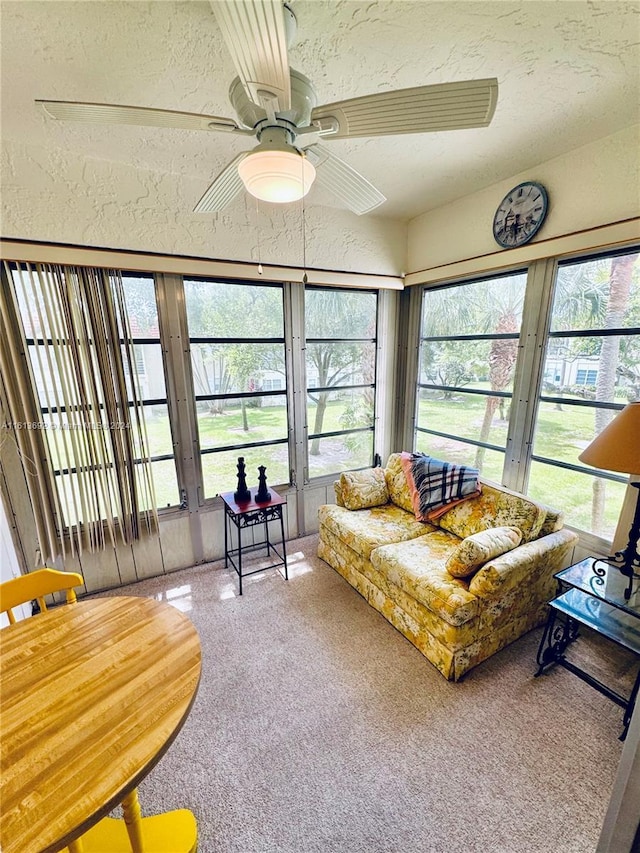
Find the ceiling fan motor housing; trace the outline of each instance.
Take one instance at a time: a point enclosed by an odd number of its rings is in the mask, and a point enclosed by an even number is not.
[[[313,86],[310,80],[302,74],[294,69],[290,69],[291,87],[291,109],[284,112],[277,112],[276,117],[295,127],[304,127],[309,125],[312,111],[317,104],[317,97]],[[241,125],[248,128],[255,128],[267,120],[267,114],[265,110],[250,100],[239,77],[232,81],[229,91],[229,98]]]

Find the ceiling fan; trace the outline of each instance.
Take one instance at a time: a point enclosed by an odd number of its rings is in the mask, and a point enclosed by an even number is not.
[[[497,102],[498,83],[494,78],[431,85],[383,92],[318,106],[312,82],[288,65],[287,50],[296,32],[296,19],[291,9],[281,0],[212,0],[211,4],[238,75],[231,83],[229,97],[238,119],[217,116],[133,106],[37,99],[48,115],[54,119],[232,133],[257,138],[259,145],[236,156],[213,181],[195,207],[195,212],[221,211],[244,189],[265,201],[285,203],[304,197],[315,179],[357,214],[367,213],[387,200],[367,179],[317,140],[323,140],[443,131],[487,126],[491,122]]]

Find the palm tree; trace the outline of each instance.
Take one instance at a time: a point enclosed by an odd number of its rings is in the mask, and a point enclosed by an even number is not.
[[[525,276],[513,275],[490,281],[477,281],[453,291],[447,288],[426,292],[422,320],[423,338],[451,336],[452,340],[438,340],[432,343],[422,342],[422,372],[427,379],[443,381],[441,366],[446,372],[447,384],[460,386],[488,375],[492,391],[503,391],[511,382],[517,357],[518,343],[517,337],[512,339],[484,339],[486,356],[477,348],[470,347],[467,340],[455,340],[457,335],[478,334],[518,334],[525,289]],[[500,407],[501,415],[505,419],[504,398],[496,396],[487,396],[479,440],[487,443],[496,410]],[[475,457],[475,467],[482,469],[486,449],[478,446]],[[453,370],[450,363],[455,357],[458,362]]]
[[[489,355],[489,378],[492,391],[502,391],[508,386],[513,376],[517,357],[518,345],[517,339],[494,339],[491,343]],[[504,403],[504,397],[488,396],[486,400],[485,411],[479,437],[480,441],[486,442],[489,438],[491,426],[496,409],[500,406],[501,412],[501,418],[505,420]],[[514,307],[509,306],[499,315],[494,331],[498,334],[519,332],[519,318]],[[476,450],[474,466],[481,470],[487,448],[478,446]]]
[[[522,276],[510,276],[493,283],[489,289],[484,291],[484,299],[481,308],[484,314],[484,327],[496,334],[518,334],[524,297],[524,281]],[[490,387],[492,391],[504,391],[512,381],[517,358],[518,346],[517,338],[506,339],[498,338],[491,341],[488,359]],[[479,436],[480,442],[487,442],[496,410],[500,408],[501,418],[505,420],[504,398],[487,396],[485,406],[485,410]],[[474,465],[481,472],[487,448],[479,446],[476,450]]]

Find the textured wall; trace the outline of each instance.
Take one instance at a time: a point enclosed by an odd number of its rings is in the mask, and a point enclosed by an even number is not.
[[[492,229],[493,217],[500,201],[512,187],[525,180],[537,180],[548,189],[550,203],[548,217],[532,243],[611,223],[640,215],[640,125],[636,125],[560,156],[452,203],[419,216],[409,223],[407,269],[412,272],[494,252],[499,249],[493,238]]]
[[[304,257],[301,205],[288,205],[284,208],[261,203],[257,210],[255,199],[238,198],[228,210],[217,214],[195,214],[190,211],[202,190],[202,178],[157,172],[119,162],[79,156],[72,150],[54,148],[47,152],[9,141],[3,149],[2,235],[8,237],[203,257],[302,266]],[[314,206],[305,212],[306,265],[322,268],[398,275],[404,268],[406,225],[374,216],[358,217],[344,210]]]
[[[227,134],[56,121],[46,116],[33,99],[55,99],[137,105],[223,116],[233,115],[227,91],[235,73],[209,1],[82,0],[0,0],[2,20],[2,235],[11,237],[244,260],[261,260],[299,265],[303,260],[299,210],[268,212],[256,224],[254,203],[241,196],[222,215],[193,215],[192,209],[210,182],[239,152],[251,148],[255,140]],[[499,78],[499,102],[491,127],[474,130],[328,141],[324,143],[381,189],[389,200],[372,216],[355,217],[315,185],[307,200],[307,262],[312,266],[392,274],[405,270],[405,224],[410,218],[498,185],[499,181],[639,121],[637,0],[622,3],[500,0],[434,2],[430,0],[292,0],[299,30],[289,53],[291,63],[314,82],[319,103],[398,88],[493,76]],[[468,244],[472,253],[486,219],[484,207],[469,231],[450,221],[428,244]]]

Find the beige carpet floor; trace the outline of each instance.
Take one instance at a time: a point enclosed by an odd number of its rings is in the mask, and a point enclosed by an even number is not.
[[[200,853],[432,853],[586,853],[595,849],[620,755],[621,709],[561,668],[534,679],[538,629],[476,668],[459,684],[447,683],[431,664],[315,554],[316,536],[289,542],[290,581],[274,570],[246,579],[243,597],[238,597],[236,576],[218,563],[185,570],[108,593],[160,597],[186,612],[199,630],[203,652],[202,684],[190,717],[170,750],[139,788],[144,814],[185,806],[194,812],[199,823]],[[622,654],[598,644],[595,651],[598,667],[626,689],[634,667]],[[583,641],[582,655],[590,655],[588,638]]]

